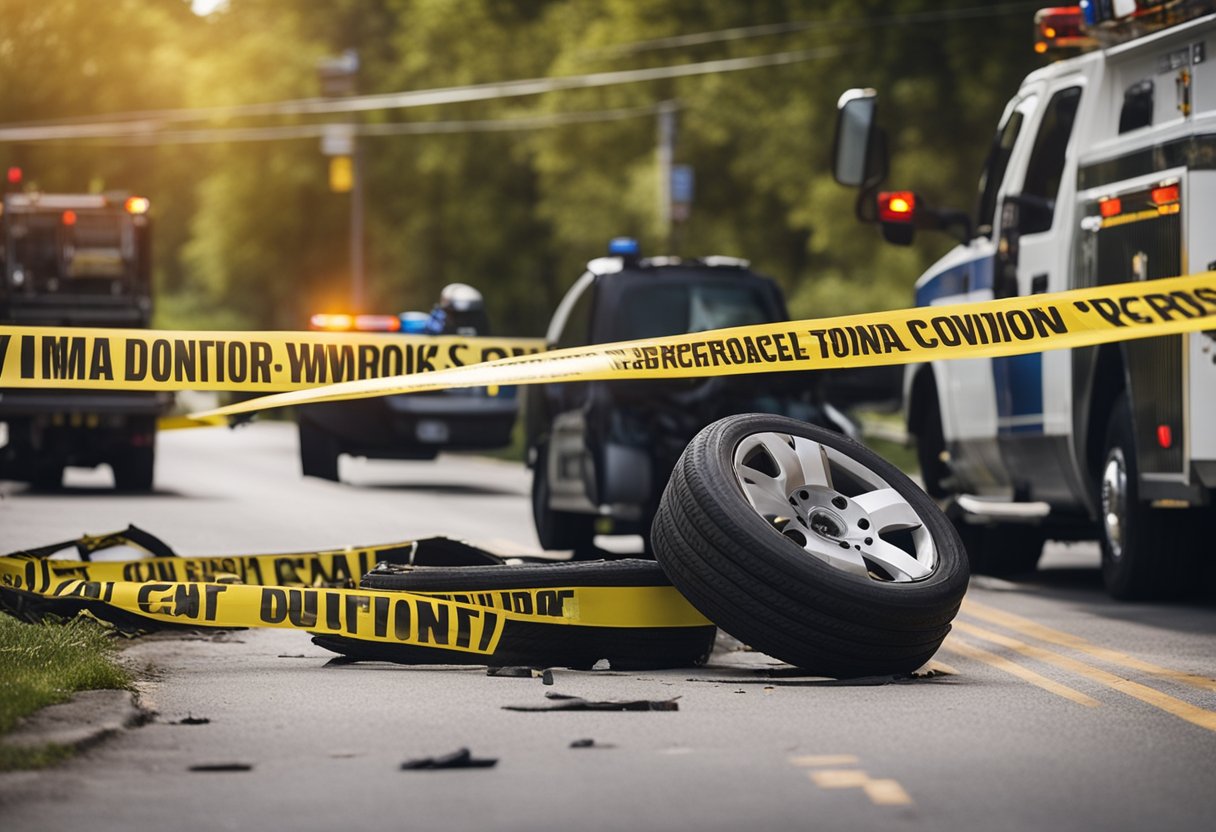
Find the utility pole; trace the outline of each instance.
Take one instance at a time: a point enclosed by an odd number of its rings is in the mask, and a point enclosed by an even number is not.
[[[353,125],[336,125],[322,137],[322,152],[330,158],[330,177],[331,191],[350,193],[349,255],[350,259],[350,310],[356,313],[364,311],[365,287],[363,239],[364,235],[364,200],[363,161],[360,143]],[[355,82],[359,66],[358,54],[353,50],[346,50],[341,56],[322,59],[316,64],[323,95],[328,98],[355,95]]]
[[[675,101],[664,101],[658,106],[656,155],[658,180],[657,187],[659,229],[664,252],[668,251],[672,238],[671,179],[676,131],[676,115],[680,105]]]

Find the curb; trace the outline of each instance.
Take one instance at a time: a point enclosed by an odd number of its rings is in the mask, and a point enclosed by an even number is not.
[[[67,747],[78,751],[92,746],[122,730],[144,724],[154,715],[139,706],[135,693],[127,690],[96,690],[77,693],[69,702],[49,706],[23,718],[11,732],[0,739],[0,744],[12,748],[33,749],[48,745]]]

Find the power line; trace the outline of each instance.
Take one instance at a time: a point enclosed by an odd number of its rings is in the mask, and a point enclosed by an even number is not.
[[[402,109],[537,95],[551,92],[592,88],[705,75],[784,65],[832,57],[842,53],[838,46],[827,47],[651,68],[488,83],[436,89],[356,96],[333,99],[316,98],[223,107],[135,112],[64,122],[44,122],[21,125],[0,126],[0,141],[28,142],[88,138],[109,138],[153,135],[166,124],[222,118],[337,114]]]
[[[809,31],[828,31],[853,28],[872,28],[954,21],[1010,15],[1038,9],[1043,5],[1042,0],[1030,2],[1009,3],[938,11],[905,13],[873,18],[853,18],[841,20],[808,20],[730,28],[721,30],[672,36],[610,46],[588,53],[588,57],[621,56],[638,54],[643,52],[703,45]]]
[[[119,138],[117,143],[124,145],[182,144],[265,141],[321,138],[337,125],[347,129],[351,135],[373,137],[525,131],[565,125],[623,120],[653,115],[659,110],[658,104],[641,107],[606,110],[545,114],[512,118],[379,124],[350,124],[331,122],[298,125],[240,128],[212,128],[165,131],[150,135]]]

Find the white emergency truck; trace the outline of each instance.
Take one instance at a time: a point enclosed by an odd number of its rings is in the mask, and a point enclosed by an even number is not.
[[[879,223],[888,241],[908,245],[919,228],[952,231],[961,242],[916,281],[916,305],[970,302],[1216,270],[1216,2],[1091,0],[1079,7],[1045,9],[1036,15],[1036,52],[1061,47],[1071,54],[1027,76],[1002,114],[980,181],[974,214],[930,209],[914,192],[878,190],[886,171],[885,137],[875,121],[876,92],[853,89],[841,97],[834,168],[838,182],[860,188],[858,216]],[[1005,358],[942,361],[908,367],[904,403],[928,492],[948,503],[978,571],[1007,574],[1034,568],[1045,540],[1099,539],[1104,580],[1110,595],[1125,599],[1176,595],[1194,583],[1210,558],[1216,484],[1216,331]]]

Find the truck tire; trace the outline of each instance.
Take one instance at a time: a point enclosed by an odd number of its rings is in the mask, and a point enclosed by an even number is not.
[[[340,448],[336,439],[321,428],[303,417],[299,417],[298,423],[299,445],[302,475],[339,482],[339,464]]]
[[[109,460],[113,472],[116,490],[124,492],[150,492],[153,488],[154,480],[155,446],[129,447]]]
[[[949,631],[968,583],[967,557],[953,525],[926,494],[893,465],[847,437],[785,417],[755,414],[727,417],[702,430],[685,450],[663,495],[652,533],[656,557],[674,584],[696,608],[730,634],[761,651],[814,673],[838,678],[909,673],[932,657]]]
[[[1196,545],[1197,515],[1195,510],[1173,509],[1155,509],[1140,499],[1138,488],[1138,463],[1129,401],[1125,393],[1116,400],[1108,423],[1101,466],[1097,479],[1100,536],[1103,581],[1109,594],[1119,600],[1141,600],[1177,597],[1187,588],[1191,574],[1189,569],[1192,549]]]
[[[61,490],[65,467],[63,464],[54,462],[34,461],[29,470],[29,482],[33,490],[43,492],[52,492]]]
[[[547,456],[547,443],[542,443],[537,446],[534,465],[531,498],[533,515],[537,536],[542,548],[548,550],[573,550],[578,554],[594,549],[594,516],[552,510],[549,505],[549,491]]]
[[[949,496],[950,491],[946,484],[951,475],[951,471],[945,459],[946,449],[939,402],[935,384],[929,383],[921,398],[921,411],[915,423],[916,427],[914,431],[917,458],[925,491],[932,497],[939,499]]]

